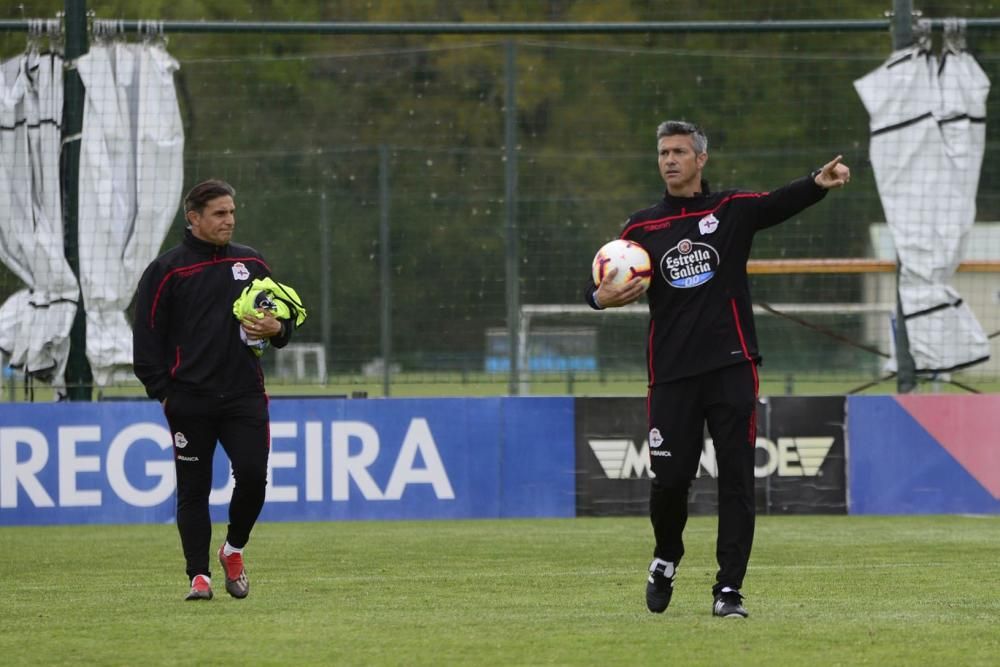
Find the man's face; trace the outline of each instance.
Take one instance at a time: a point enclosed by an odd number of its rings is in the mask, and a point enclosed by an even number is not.
[[[671,194],[682,196],[690,196],[700,191],[702,169],[707,160],[707,153],[695,153],[692,136],[683,134],[661,137],[658,142],[658,163],[661,176]]]
[[[186,216],[195,237],[218,246],[226,245],[231,239],[235,223],[235,205],[232,197],[225,195],[208,201],[201,212],[189,211]]]

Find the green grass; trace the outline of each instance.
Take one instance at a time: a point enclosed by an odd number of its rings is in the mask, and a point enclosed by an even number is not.
[[[509,381],[507,375],[478,372],[462,373],[445,371],[441,372],[408,372],[395,375],[389,391],[391,397],[484,397],[509,395]],[[579,373],[572,375],[564,373],[532,374],[527,385],[527,395],[546,396],[646,396],[646,378],[641,368],[632,373],[618,371],[602,377],[595,373]],[[760,396],[795,395],[842,395],[856,390],[873,381],[871,376],[858,373],[816,371],[809,373],[762,372],[760,376]],[[369,398],[383,397],[384,391],[382,379],[341,374],[331,375],[326,385],[310,382],[296,382],[274,378],[267,379],[268,393],[273,396],[350,396],[355,392],[365,392]],[[136,380],[92,392],[95,398],[145,398],[145,393]],[[974,376],[967,378],[958,373],[956,379],[980,393],[1000,393],[1000,380],[990,377]],[[922,380],[918,385],[917,393],[968,393],[965,389],[950,383]],[[23,385],[8,386],[0,392],[0,402],[27,402]],[[861,393],[868,395],[896,394],[895,378],[865,388]],[[51,402],[54,396],[50,387],[39,383],[34,388],[34,402]]]
[[[216,600],[183,603],[187,585],[174,526],[0,527],[0,653],[4,664],[73,665],[267,664],[272,665],[578,665],[994,665],[1000,650],[1000,604],[995,589],[999,517],[761,517],[745,592],[751,617],[744,621],[710,617],[710,588],[714,578],[714,518],[692,518],[686,533],[688,553],[679,572],[674,599],[665,615],[648,614],[643,601],[644,573],[651,547],[648,521],[641,518],[419,522],[271,523],[259,524],[247,553],[252,594],[242,602],[226,596],[216,571]]]

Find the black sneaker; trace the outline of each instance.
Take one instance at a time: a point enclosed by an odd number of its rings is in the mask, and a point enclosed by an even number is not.
[[[661,613],[665,611],[670,602],[673,590],[675,570],[674,564],[655,557],[649,567],[649,574],[646,589],[646,602],[648,610],[654,613]]]
[[[749,614],[742,604],[743,596],[736,590],[729,589],[716,593],[713,606],[713,615],[718,617],[727,618],[746,618]]]

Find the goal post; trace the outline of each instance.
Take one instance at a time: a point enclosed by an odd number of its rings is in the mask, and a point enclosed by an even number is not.
[[[819,292],[814,299],[795,301],[767,301],[762,298],[768,291],[751,288],[756,298],[753,306],[763,356],[769,361],[762,369],[789,376],[802,375],[820,378],[831,376],[854,378],[860,386],[885,373],[885,364],[894,354],[896,262],[878,258],[822,258],[818,259],[772,259],[750,260],[747,269],[752,281],[783,276],[787,278],[829,275],[855,275],[855,300],[825,300],[835,291]],[[615,327],[618,332],[600,337],[604,346],[597,349],[594,374],[604,376],[609,357],[607,338],[615,340],[611,346],[629,355],[628,374],[643,378],[644,368],[634,360],[643,349],[644,331],[649,314],[648,306],[641,302],[623,307],[595,311],[583,303],[524,304],[520,307],[516,355],[521,372],[518,390],[523,395],[530,393],[532,382],[542,376],[532,354],[539,336],[551,336],[584,328],[597,329]],[[1000,260],[976,260],[961,262],[957,273],[977,274],[1000,276]],[[987,317],[984,325],[990,333],[996,331],[997,325]],[[620,323],[632,320],[626,327]]]

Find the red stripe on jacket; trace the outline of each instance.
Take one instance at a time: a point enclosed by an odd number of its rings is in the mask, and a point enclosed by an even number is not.
[[[734,321],[744,358],[749,361],[754,381],[754,408],[750,419],[748,436],[748,440],[751,445],[755,445],[756,437],[756,404],[759,388],[759,378],[755,364],[752,358],[749,354],[744,335],[740,322],[738,311],[735,299],[730,300]]]
[[[168,280],[176,274],[184,271],[188,271],[197,268],[227,262],[249,261],[258,262],[270,271],[269,266],[259,258],[253,257],[237,257],[233,258],[221,258],[176,268],[167,273],[163,278],[157,288],[150,312],[149,321],[149,325],[150,329],[155,328],[155,314],[159,299],[164,288]]]
[[[749,198],[757,198],[768,195],[768,191],[763,193],[736,193],[723,198],[714,208],[701,211],[689,212],[683,212],[679,214],[656,219],[639,222],[628,225],[621,234],[619,238],[625,238],[630,231],[635,228],[658,224],[664,222],[694,216],[703,216],[715,213],[720,208],[732,199]]]

